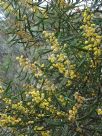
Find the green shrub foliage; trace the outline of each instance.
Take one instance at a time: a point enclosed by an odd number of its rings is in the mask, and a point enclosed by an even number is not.
[[[6,26],[5,33],[9,35],[9,42],[12,47],[17,46],[18,51],[16,56],[11,59],[15,65],[16,69],[15,74],[13,70],[13,73],[15,78],[11,78],[11,80],[5,83],[5,81],[0,82],[0,125],[1,131],[3,128],[6,132],[5,136],[10,134],[13,136],[100,136],[102,132],[102,70],[102,53],[101,49],[102,43],[102,37],[101,32],[97,31],[100,27],[100,22],[97,21],[100,19],[95,16],[95,12],[89,7],[85,6],[84,9],[81,9],[79,1],[73,2],[66,2],[63,0],[48,1],[46,5],[42,5],[44,1],[40,2],[33,2],[33,0],[0,0],[0,4],[5,14],[5,18],[8,25]],[[12,69],[8,71],[12,73]]]

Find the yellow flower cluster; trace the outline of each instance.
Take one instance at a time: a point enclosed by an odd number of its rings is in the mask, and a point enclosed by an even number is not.
[[[19,62],[20,66],[24,67],[23,68],[23,70],[28,70],[33,73],[36,78],[38,78],[42,76],[43,75],[43,71],[36,65],[37,63],[38,62],[31,63],[29,59],[27,58],[23,58],[25,57],[21,55],[20,57],[16,57],[16,58]],[[45,80],[42,87],[43,90],[48,90],[49,92],[50,95],[51,93],[51,92],[56,90],[56,88],[54,84],[50,81],[47,79],[45,79]],[[40,85],[39,83],[37,87],[38,89],[41,85],[43,81],[41,80],[39,80]],[[28,85],[27,87],[26,84],[24,87],[28,88],[28,86],[31,88],[33,87]],[[40,64],[38,65],[41,66],[42,69],[44,66],[44,64],[40,65]]]
[[[78,109],[82,107],[83,101],[84,103],[85,98],[81,96],[77,91],[74,95],[74,96],[77,101],[77,102],[73,107],[70,111],[69,109],[69,115],[68,120],[71,121],[75,121],[78,111]]]
[[[48,59],[52,64],[52,68],[54,67],[58,69],[60,73],[64,75],[66,78],[70,78],[72,79],[76,77],[76,74],[74,68],[75,70],[75,65],[72,65],[67,57],[64,53],[61,53],[62,51],[57,39],[56,38],[54,35],[54,33],[50,33],[45,31],[43,33],[45,38],[47,39],[46,41],[50,42],[52,51],[52,53],[49,57]],[[69,80],[68,83],[69,85]]]
[[[7,125],[12,124],[10,125],[15,125],[19,123],[21,120],[20,118],[12,117],[11,116],[6,114],[0,113],[0,126],[3,127],[7,127]]]
[[[31,63],[29,59],[24,57],[22,54],[20,57],[16,57],[16,60],[18,60],[21,67],[22,65],[23,69],[24,70],[28,70],[28,71],[33,73],[34,74],[36,78],[41,77],[43,75],[43,71],[37,66],[37,62]]]
[[[42,126],[35,126],[34,129],[36,131],[40,131],[44,129],[44,127]]]
[[[46,130],[48,131],[42,131],[41,134],[43,136],[51,136],[50,133],[50,131]]]
[[[60,50],[60,46],[57,39],[56,38],[54,34],[55,33],[50,33],[46,31],[43,31],[44,36],[47,40],[46,41],[51,43],[51,48],[55,54],[57,52]]]
[[[3,102],[4,100],[5,104],[9,105],[13,104],[12,103],[11,99],[7,98],[3,98]]]
[[[66,100],[65,99],[63,95],[60,95],[58,98],[59,102],[60,101],[63,106],[65,106],[68,101]]]
[[[20,37],[22,41],[27,43],[30,42],[34,42],[34,37],[32,37],[29,33],[25,31],[20,29],[18,32],[15,33]],[[18,24],[16,24],[16,25],[20,25]],[[21,22],[20,24],[21,25]]]
[[[48,130],[45,131],[43,126],[35,126],[34,129],[35,131],[39,131],[41,134],[41,136],[50,136],[50,131]]]
[[[0,100],[2,97],[2,95],[4,91],[1,85],[0,88]]]
[[[22,104],[22,101],[19,102],[15,104],[12,104],[12,109],[14,109],[23,113],[28,113],[27,107],[26,109]]]
[[[18,112],[18,111],[25,114],[29,112],[28,109],[23,106],[22,101],[18,102],[17,103],[13,104],[12,100],[10,99],[5,97],[5,98],[3,98],[3,101],[6,104],[6,108],[5,111],[7,111],[8,110],[9,106],[11,107],[11,109],[14,111],[14,110]],[[14,113],[15,113],[15,112]]]
[[[33,85],[27,84],[23,84],[23,88],[26,90],[30,90],[33,89]]]
[[[57,87],[58,86],[55,86],[52,82],[47,79],[45,79],[45,81],[42,87],[43,90],[46,90],[48,94],[52,94],[51,93],[56,91]]]
[[[65,66],[69,67],[70,63],[67,59],[65,55],[64,54],[60,54],[55,56],[54,55],[55,59],[55,62],[51,65],[54,67],[58,69],[60,73],[64,74],[66,78],[67,77],[69,76],[69,72],[66,70]],[[53,57],[54,53],[53,55],[52,53],[51,57],[49,57],[49,61],[52,61]]]
[[[1,85],[0,87],[0,93],[1,95],[4,91]]]
[[[89,11],[91,10],[87,8],[84,12],[83,15],[83,21],[84,25],[80,27],[84,30],[84,32],[83,36],[84,36],[86,40],[85,43],[86,46],[83,48],[85,49],[93,52],[94,56],[97,57],[101,55],[100,42],[101,44],[102,37],[102,36],[101,36],[97,33],[95,31],[95,23],[94,25],[92,21],[93,17],[93,14]]]
[[[38,5],[34,5],[31,9],[31,11],[35,13],[39,13],[40,9]]]
[[[97,109],[97,113],[98,115],[102,115],[102,109]]]
[[[65,0],[58,0],[57,2],[60,8],[64,8],[66,5],[66,4]]]
[[[78,104],[81,104],[78,106],[76,107],[81,107],[85,99],[85,98],[81,96],[77,91],[74,95],[75,99],[76,99]]]
[[[35,88],[32,89],[28,91],[30,92],[26,92],[26,96],[27,98],[31,96],[32,100],[32,103],[29,103],[29,107],[30,105],[36,103],[34,104],[38,104],[39,107],[47,111],[48,111],[54,115],[58,116],[56,117],[64,116],[65,118],[65,113],[62,111],[57,110],[57,108],[53,105],[51,103],[52,101],[50,97],[49,96],[46,100],[45,95],[45,94],[40,92],[40,91]],[[44,116],[44,114],[41,114],[40,116],[40,114],[36,117]]]
[[[54,112],[55,110],[55,108],[54,107],[50,105],[50,97],[47,101],[45,98],[45,94],[44,93],[40,93],[40,91],[34,88],[32,90],[26,93],[27,98],[29,96],[33,97],[32,98],[32,102],[40,105],[39,106],[39,107],[44,109],[48,111]],[[52,109],[51,110],[51,108],[52,108]]]
[[[51,102],[51,98],[49,98],[52,96],[52,92],[53,94],[56,90],[56,89],[55,85],[51,82],[48,80],[46,78],[44,84],[43,81],[39,80],[39,82],[36,87],[35,91],[36,91],[42,88],[42,90],[46,91],[46,93],[49,97],[50,96],[48,99],[49,102]],[[23,86],[25,90],[27,90],[26,96],[29,96],[28,91],[29,90],[34,90],[34,86],[32,85],[31,85],[27,84],[29,85],[25,84]],[[39,100],[43,101],[42,97],[46,96],[45,95],[45,94],[38,91],[40,93],[35,93],[39,95],[37,95],[36,97],[37,97],[38,96],[39,98],[38,97],[39,102],[38,103],[41,101]],[[37,117],[44,116],[44,114],[37,114]],[[26,103],[31,106],[33,104],[30,102]],[[43,87],[42,85],[43,82]],[[36,98],[34,98],[36,99],[38,98]],[[33,99],[32,101],[34,101]],[[32,112],[34,112],[33,110]]]

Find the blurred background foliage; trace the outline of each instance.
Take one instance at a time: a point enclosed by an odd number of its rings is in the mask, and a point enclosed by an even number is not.
[[[90,7],[91,11],[94,15],[93,21],[96,25],[96,30],[99,35],[102,35],[102,0],[82,0],[84,1],[76,0],[68,0],[65,2],[60,0],[56,0],[46,1],[46,5],[44,0],[35,2],[32,0],[0,0],[1,11],[3,15],[0,21],[0,85],[2,85],[5,90],[6,97],[12,99],[13,102],[19,101],[23,101],[24,106],[26,99],[23,94],[28,89],[26,85],[35,87],[44,82],[46,83],[46,79],[51,83],[57,88],[57,92],[51,94],[52,104],[60,111],[67,113],[73,107],[76,102],[73,96],[75,92],[79,92],[86,99],[85,103],[78,113],[78,118],[73,122],[68,121],[65,117],[56,117],[49,114],[45,112],[45,116],[36,121],[36,116],[32,119],[35,121],[34,124],[25,125],[28,121],[28,120],[32,120],[29,115],[25,116],[21,113],[17,113],[21,118],[21,115],[28,119],[27,120],[22,117],[25,124],[19,126],[19,124],[16,126],[1,127],[1,136],[10,136],[8,135],[17,136],[34,136],[50,136],[48,135],[55,136],[101,136],[102,130],[102,116],[98,115],[96,111],[98,108],[102,108],[102,97],[102,87],[101,83],[102,79],[101,75],[102,75],[101,65],[102,55],[98,58],[98,65],[94,68],[90,68],[90,61],[87,60],[88,56],[88,52],[82,48],[86,39],[82,36],[84,31],[79,27],[83,25],[83,21],[82,13],[86,7]],[[71,64],[75,64],[75,68],[79,75],[73,79],[71,79],[72,83],[70,86],[66,86],[67,80],[58,70],[54,69],[50,69],[51,65],[48,60],[49,54],[53,51],[50,47],[51,43],[42,35],[43,31],[46,31],[52,33],[54,32],[55,36],[59,43],[63,53],[65,53],[71,62]],[[29,59],[31,63],[38,62],[40,69],[43,69],[39,64],[44,64],[44,73],[44,77],[36,78],[33,73],[29,70],[24,70],[24,67],[19,66],[18,62],[15,57],[22,55]],[[41,89],[41,93],[45,93],[46,100],[49,95],[49,86],[46,90]],[[37,114],[39,113],[43,113],[43,110],[38,106],[36,109]],[[37,125],[38,129],[43,126],[43,131],[34,129]],[[63,107],[63,97],[66,104]],[[59,96],[61,97],[62,101],[58,100]],[[12,115],[8,109],[7,113]],[[2,108],[1,107],[0,112],[2,112]],[[52,84],[48,84],[51,87]],[[41,79],[43,82],[40,82]]]

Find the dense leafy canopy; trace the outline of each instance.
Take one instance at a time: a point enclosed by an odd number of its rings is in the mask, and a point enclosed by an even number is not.
[[[6,60],[6,68],[1,71],[6,71],[6,75],[0,81],[0,127],[3,135],[22,136],[92,136],[100,136],[102,132],[102,62],[102,33],[101,29],[102,23],[102,16],[99,10],[100,5],[100,1],[94,1],[89,8],[87,3],[82,7],[79,0],[74,1],[55,0],[47,3],[47,5],[42,6],[43,2],[35,2],[31,0],[0,0],[0,4],[5,14],[5,20],[3,20],[5,27],[1,29],[8,37],[8,47],[10,44],[10,48],[15,50],[10,58],[10,61]],[[96,16],[98,11],[98,16]]]

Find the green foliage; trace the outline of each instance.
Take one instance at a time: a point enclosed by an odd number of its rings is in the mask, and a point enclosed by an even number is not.
[[[96,12],[86,7],[82,11],[80,8],[79,1],[66,3],[62,0],[53,1],[46,6],[42,7],[40,3],[36,2],[32,2],[32,0],[1,0],[0,4],[5,11],[6,20],[6,28],[4,28],[5,33],[9,36],[8,42],[11,46],[12,52],[11,50],[10,55],[6,56],[4,61],[0,67],[0,72],[4,72],[0,88],[0,101],[1,105],[0,112],[0,117],[1,121],[0,124],[1,130],[4,129],[1,135],[5,135],[20,136],[82,136],[100,136],[102,132],[102,97],[102,66],[101,62],[102,58],[101,46],[102,40],[102,33],[100,29],[102,19],[93,17],[92,13]],[[93,7],[98,4],[99,0],[94,2]],[[100,31],[96,31],[95,27],[98,27]],[[7,129],[7,133],[3,134]]]

